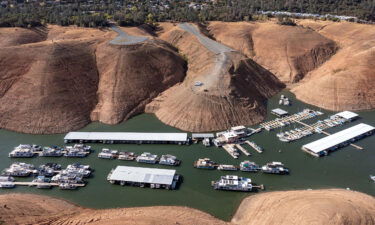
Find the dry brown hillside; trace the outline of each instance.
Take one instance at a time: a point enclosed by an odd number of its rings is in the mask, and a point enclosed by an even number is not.
[[[146,43],[133,46],[113,46],[107,43],[115,37],[117,33],[107,30],[70,27],[49,26],[40,31],[17,28],[8,28],[0,29],[0,37],[5,36],[0,42],[0,92],[0,127],[21,132],[32,133],[61,133],[81,128],[94,120],[99,120],[111,124],[120,122],[130,116],[143,111],[144,105],[167,88],[182,80],[185,74],[186,64],[173,47],[161,40],[151,40]],[[137,28],[129,28],[130,33],[145,33]]]
[[[283,86],[272,74],[242,54],[225,46],[223,46],[205,37],[200,37],[203,41],[193,33],[186,31],[183,27],[177,26],[172,27],[169,25],[165,27],[166,32],[161,34],[160,37],[178,48],[188,61],[188,68],[187,75],[184,82],[169,89],[147,106],[147,112],[154,112],[161,121],[167,124],[184,130],[193,131],[209,131],[225,129],[231,126],[241,124],[249,125],[259,122],[264,118],[266,110],[266,99],[279,91]],[[194,26],[190,27],[185,27],[199,33],[198,29]],[[202,86],[195,85],[196,82],[203,82]]]
[[[0,102],[0,127],[21,132],[32,133],[53,133],[64,132],[82,127],[90,122],[90,113],[96,102],[96,93],[98,81],[98,73],[96,69],[96,65],[93,42],[68,41],[58,42],[45,41],[37,43],[12,47],[5,47],[0,50],[0,68],[5,68],[0,73],[0,85],[1,89]]]
[[[77,225],[93,224],[108,225],[120,224],[157,225],[170,225],[174,224],[189,225],[265,225],[273,224],[284,225],[319,225],[323,224],[336,225],[375,225],[375,201],[374,197],[358,192],[336,189],[327,190],[293,191],[273,192],[253,195],[245,198],[239,207],[231,222],[224,222],[204,212],[186,207],[168,206],[159,206],[102,210],[86,209],[76,206],[65,201],[44,196],[27,194],[14,194],[0,195],[0,222],[11,225],[16,224],[53,224],[60,225],[64,224]]]
[[[97,48],[96,54],[97,56],[97,64],[100,77],[98,92],[99,101],[91,116],[92,120],[97,120],[109,124],[116,124],[136,114],[143,112],[145,105],[160,93],[175,84],[183,80],[185,76],[185,62],[178,54],[175,49],[162,41],[154,40],[149,42],[128,46],[117,46],[111,45],[106,42],[101,43]]]
[[[298,99],[320,107],[332,110],[354,110],[375,109],[375,26],[371,25],[348,23],[318,22],[306,20],[307,21],[300,21],[301,25],[308,27],[333,40],[340,45],[340,49],[332,58],[317,69],[310,72],[306,78],[296,87],[292,89]]]
[[[267,22],[259,22],[255,23],[243,22],[228,23],[220,22],[211,22],[208,27],[209,30],[217,40],[237,50],[242,52],[255,61],[266,68],[277,76],[282,82],[289,83],[293,83],[297,82],[301,79],[310,71],[318,67],[335,53],[337,49],[335,42],[309,29],[298,26],[281,26],[272,21]]]

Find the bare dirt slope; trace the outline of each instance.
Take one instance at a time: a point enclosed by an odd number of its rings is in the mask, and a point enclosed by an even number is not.
[[[357,192],[335,189],[330,190],[292,191],[275,192],[260,194],[244,199],[232,220],[232,223],[238,225],[242,224],[253,225],[267,225],[271,224],[286,225],[320,225],[324,224],[337,225],[371,225],[375,224],[375,201],[374,197]]]
[[[164,225],[174,224],[189,225],[264,225],[274,224],[301,225],[325,224],[336,225],[375,225],[375,201],[374,197],[361,193],[339,189],[330,189],[328,190],[294,191],[273,192],[253,195],[244,199],[230,223],[224,222],[198,210],[185,207],[167,206],[144,207],[102,210],[86,209],[73,205],[65,201],[43,196],[26,194],[16,194],[0,195],[0,222],[7,224],[66,224],[77,225],[92,224],[111,225],[115,224]]]
[[[202,35],[195,26],[187,24],[183,24],[175,27],[167,26],[166,32],[161,34],[160,37],[175,46],[180,50],[180,54],[184,55],[188,61],[188,68],[187,75],[184,82],[169,89],[151,103],[146,108],[148,112],[154,112],[161,121],[167,124],[181,129],[195,132],[200,131],[209,131],[225,129],[231,126],[241,124],[250,125],[261,121],[264,117],[266,110],[266,99],[279,91],[283,86],[272,74],[257,64],[240,53],[216,42]],[[197,82],[203,82],[201,86],[194,85]]]
[[[44,28],[35,28],[31,29],[17,28],[1,28],[0,31],[0,47],[4,47],[13,46],[24,44],[31,43],[39,42],[45,40],[47,37],[47,33],[48,31]]]
[[[123,46],[119,45],[111,45],[105,42],[101,43],[98,47],[96,52],[98,69],[100,76],[100,80],[98,92],[99,101],[91,116],[92,120],[97,120],[104,123],[111,124],[115,124],[127,119],[136,114],[143,112],[145,105],[160,93],[175,84],[183,80],[186,68],[184,60],[179,56],[174,48],[165,42],[157,40],[153,40],[133,45],[127,45]]]
[[[375,52],[375,26],[342,22],[343,23],[324,22],[304,20],[306,21],[300,21],[300,24],[316,31],[339,44],[340,49],[331,59],[315,70],[310,72],[300,84],[292,90],[300,100],[330,110],[354,110],[375,109]]]
[[[81,128],[94,120],[99,120],[105,123],[114,124],[128,118],[136,113],[142,112],[145,104],[167,88],[182,80],[185,75],[186,63],[178,54],[176,49],[161,40],[151,39],[146,43],[140,43],[135,46],[126,46],[110,45],[109,41],[116,37],[116,33],[106,29],[101,30],[84,28],[70,27],[49,26],[38,31],[34,30],[10,28],[0,29],[0,36],[5,38],[0,39],[0,86],[0,127],[16,131],[30,133],[61,133]],[[137,34],[146,33],[136,28],[129,28],[130,32]]]
[[[243,22],[230,23],[218,22],[213,22],[209,24],[208,29],[215,39],[237,50],[242,52],[255,61],[266,68],[277,76],[282,82],[289,83],[293,83],[297,82],[302,78],[310,71],[318,67],[335,53],[337,49],[335,42],[309,29],[298,26],[281,26],[272,21],[260,22],[255,23]]]
[[[46,41],[37,43],[12,47],[5,47],[0,50],[0,68],[6,68],[0,72],[0,127],[16,131],[30,133],[55,133],[68,131],[82,127],[90,122],[90,113],[96,102],[96,92],[98,81],[98,77],[93,46],[93,42],[66,41],[62,42],[57,42]]]

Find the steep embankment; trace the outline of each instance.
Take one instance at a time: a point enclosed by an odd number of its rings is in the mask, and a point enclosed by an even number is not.
[[[134,43],[125,46],[109,43],[116,35],[115,31],[69,27],[49,26],[48,29],[33,30],[13,28],[0,29],[0,36],[5,37],[0,42],[0,100],[0,127],[21,132],[32,133],[60,133],[78,129],[88,124],[92,119],[112,124],[117,123],[143,110],[145,104],[167,88],[182,80],[185,72],[185,62],[169,44],[159,40],[151,39],[146,42]],[[135,28],[128,28],[134,33],[143,33]]]
[[[182,24],[174,27],[166,26],[166,32],[159,36],[178,48],[183,55],[188,59],[189,67],[184,82],[169,89],[151,103],[146,108],[148,112],[154,112],[161,121],[167,124],[184,130],[193,131],[209,131],[225,129],[231,126],[241,124],[250,125],[261,121],[264,117],[266,109],[266,99],[279,91],[283,86],[272,74],[257,64],[240,53],[226,46],[220,44],[202,35],[195,26],[188,24]]]
[[[375,26],[342,22],[343,23],[324,22],[304,20],[306,21],[299,21],[301,25],[308,27],[333,40],[339,44],[340,50],[332,58],[317,69],[310,72],[308,76],[296,87],[291,90],[296,94],[297,98],[308,103],[330,110],[354,110],[375,109]]]
[[[21,132],[32,133],[53,133],[64,132],[79,128],[87,124],[90,120],[89,115],[96,102],[96,89],[98,81],[98,77],[93,46],[93,42],[68,41],[58,42],[45,41],[38,43],[13,47],[5,47],[0,50],[0,67],[4,68],[0,74],[0,127]]]
[[[97,49],[97,55],[98,69],[100,76],[100,80],[98,92],[99,102],[92,114],[91,118],[107,124],[116,124],[136,114],[143,112],[145,105],[160,93],[173,85],[183,80],[185,73],[185,62],[177,53],[173,47],[163,41],[136,37],[132,38],[119,31],[122,34],[114,40],[113,45],[106,42],[100,44]]]
[[[290,191],[265,193],[251,196],[244,199],[230,223],[224,222],[198,210],[185,207],[168,206],[158,207],[160,206],[102,210],[86,209],[73,205],[65,201],[43,196],[26,194],[16,194],[0,195],[0,222],[7,224],[70,224],[74,225],[95,224],[105,225],[122,224],[133,224],[146,225],[150,224],[161,225],[177,224],[192,225],[198,225],[202,224],[209,225],[266,225],[271,224],[304,225],[319,224],[342,225],[375,225],[375,199],[371,196],[356,192],[337,189],[329,190]]]
[[[255,61],[266,68],[277,76],[282,82],[289,83],[293,83],[297,82],[301,79],[310,71],[318,67],[332,56],[336,52],[337,48],[336,44],[331,40],[311,30],[298,26],[282,26],[270,21],[266,22],[251,23],[245,22],[228,23],[220,22],[212,22],[208,27],[210,33],[214,35],[215,39],[237,50],[242,52]]]

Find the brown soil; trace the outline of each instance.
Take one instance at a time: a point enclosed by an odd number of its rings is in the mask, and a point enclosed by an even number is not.
[[[212,22],[208,28],[217,40],[237,50],[242,52],[273,73],[283,82],[288,83],[293,83],[297,82],[301,79],[310,71],[318,67],[335,53],[337,49],[335,42],[309,29],[304,28],[300,26],[282,26],[277,24],[273,21],[253,23],[245,22],[228,23],[218,22]]]
[[[65,201],[43,196],[27,194],[14,194],[0,195],[0,222],[7,224],[69,224],[73,225],[96,224],[106,225],[119,224],[132,224],[146,225],[150,224],[161,225],[177,224],[192,225],[253,225],[283,224],[294,225],[328,224],[333,225],[375,225],[375,199],[371,196],[362,193],[337,189],[329,190],[293,191],[273,192],[254,195],[244,199],[230,223],[224,222],[198,210],[185,207],[167,206],[144,207],[102,210],[86,209],[73,205]]]
[[[0,48],[4,47],[13,46],[31,43],[39,42],[45,40],[47,37],[47,32],[45,28],[35,28],[31,29],[17,28],[1,28],[0,31]]]
[[[144,107],[149,101],[167,88],[182,80],[185,75],[186,62],[178,55],[177,50],[161,40],[152,40],[142,45],[125,47],[108,45],[108,41],[115,37],[117,33],[107,30],[70,27],[49,26],[42,31],[14,28],[9,28],[0,29],[0,38],[6,34],[6,38],[0,39],[0,69],[0,127],[16,131],[28,133],[61,133],[81,128],[94,120],[99,120],[105,123],[114,124],[122,121],[137,113],[142,112]],[[123,28],[131,34],[147,34],[142,30],[135,28]]]
[[[347,23],[319,22],[306,20],[299,23],[314,30],[333,40],[340,45],[340,49],[331,59],[315,70],[310,72],[302,82],[292,90],[300,100],[326,109],[339,111],[340,110],[354,110],[375,109],[375,46],[375,27],[370,25]]]
[[[98,104],[92,114],[91,118],[107,124],[116,124],[120,122],[144,111],[144,107],[148,103],[160,93],[178,82],[182,81],[185,76],[185,63],[183,59],[179,57],[174,48],[162,41],[154,40],[145,43],[131,46],[114,46],[104,42],[99,45],[96,52],[98,69],[100,76],[100,80],[98,92],[99,100]]]
[[[257,123],[263,120],[266,112],[266,102],[267,98],[278,92],[283,86],[272,74],[254,62],[238,52],[233,52],[218,56],[204,47],[196,37],[176,26],[168,26],[163,29],[168,31],[159,36],[178,48],[181,54],[186,57],[189,64],[187,75],[184,82],[166,91],[146,107],[147,112],[154,112],[162,122],[180,129],[194,132],[219,130],[226,129],[231,126],[242,124],[249,125]],[[195,81],[202,81],[204,85],[200,87],[194,86]],[[222,56],[225,63],[221,64],[217,64],[217,60],[221,60]]]

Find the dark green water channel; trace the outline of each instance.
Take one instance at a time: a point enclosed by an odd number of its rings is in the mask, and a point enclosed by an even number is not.
[[[210,182],[226,174],[235,174],[250,177],[256,184],[264,184],[267,191],[299,189],[338,188],[348,188],[366,193],[375,196],[375,184],[369,178],[370,173],[375,175],[375,136],[369,137],[358,142],[358,145],[363,146],[365,150],[358,150],[351,147],[347,147],[322,158],[316,158],[309,155],[300,150],[303,144],[319,139],[324,136],[316,134],[292,143],[282,143],[277,139],[276,134],[278,130],[270,132],[264,131],[249,138],[265,149],[264,154],[258,154],[248,146],[244,146],[253,154],[249,158],[243,155],[237,160],[232,158],[221,148],[210,147],[206,148],[201,143],[189,146],[167,145],[109,145],[91,144],[96,151],[88,157],[83,159],[49,158],[40,157],[29,159],[10,159],[6,156],[14,147],[20,144],[32,143],[46,146],[51,145],[63,145],[63,138],[65,134],[53,135],[37,135],[21,134],[0,129],[0,170],[9,166],[12,162],[21,161],[38,165],[48,162],[55,162],[65,165],[77,162],[91,165],[95,170],[94,176],[90,178],[87,186],[74,191],[65,191],[57,189],[43,190],[30,187],[20,187],[10,190],[0,190],[0,193],[9,193],[20,192],[42,194],[63,198],[83,206],[97,208],[132,207],[136,206],[175,205],[187,206],[202,210],[222,219],[229,220],[244,197],[258,193],[244,193],[216,191],[210,187]],[[146,151],[160,155],[169,153],[175,155],[182,160],[182,165],[176,168],[178,173],[182,175],[184,179],[179,190],[169,191],[112,185],[105,180],[109,171],[117,165],[146,166],[174,169],[173,167],[142,164],[124,161],[97,159],[97,153],[104,147],[132,151],[139,153]],[[248,159],[262,165],[270,161],[281,161],[291,170],[291,174],[287,176],[270,175],[259,173],[255,173],[210,171],[194,169],[192,165],[195,160],[202,157],[208,157],[219,163],[232,164],[238,165],[241,161]],[[162,124],[154,115],[144,114],[118,125],[111,126],[93,122],[81,131],[128,131],[151,132],[174,132],[179,130]],[[281,107],[292,113],[307,107],[316,108],[296,101],[290,92],[285,91],[272,98],[269,102],[269,110],[276,107],[280,94],[284,94],[293,99],[293,105],[288,107]],[[328,131],[333,133],[361,122],[375,125],[375,111],[359,113],[362,119]],[[324,119],[333,112],[324,111],[325,115],[318,117]],[[283,129],[290,129],[300,125],[293,125]],[[274,119],[273,115],[268,115],[267,120]],[[311,123],[317,120],[312,119],[305,122]]]

